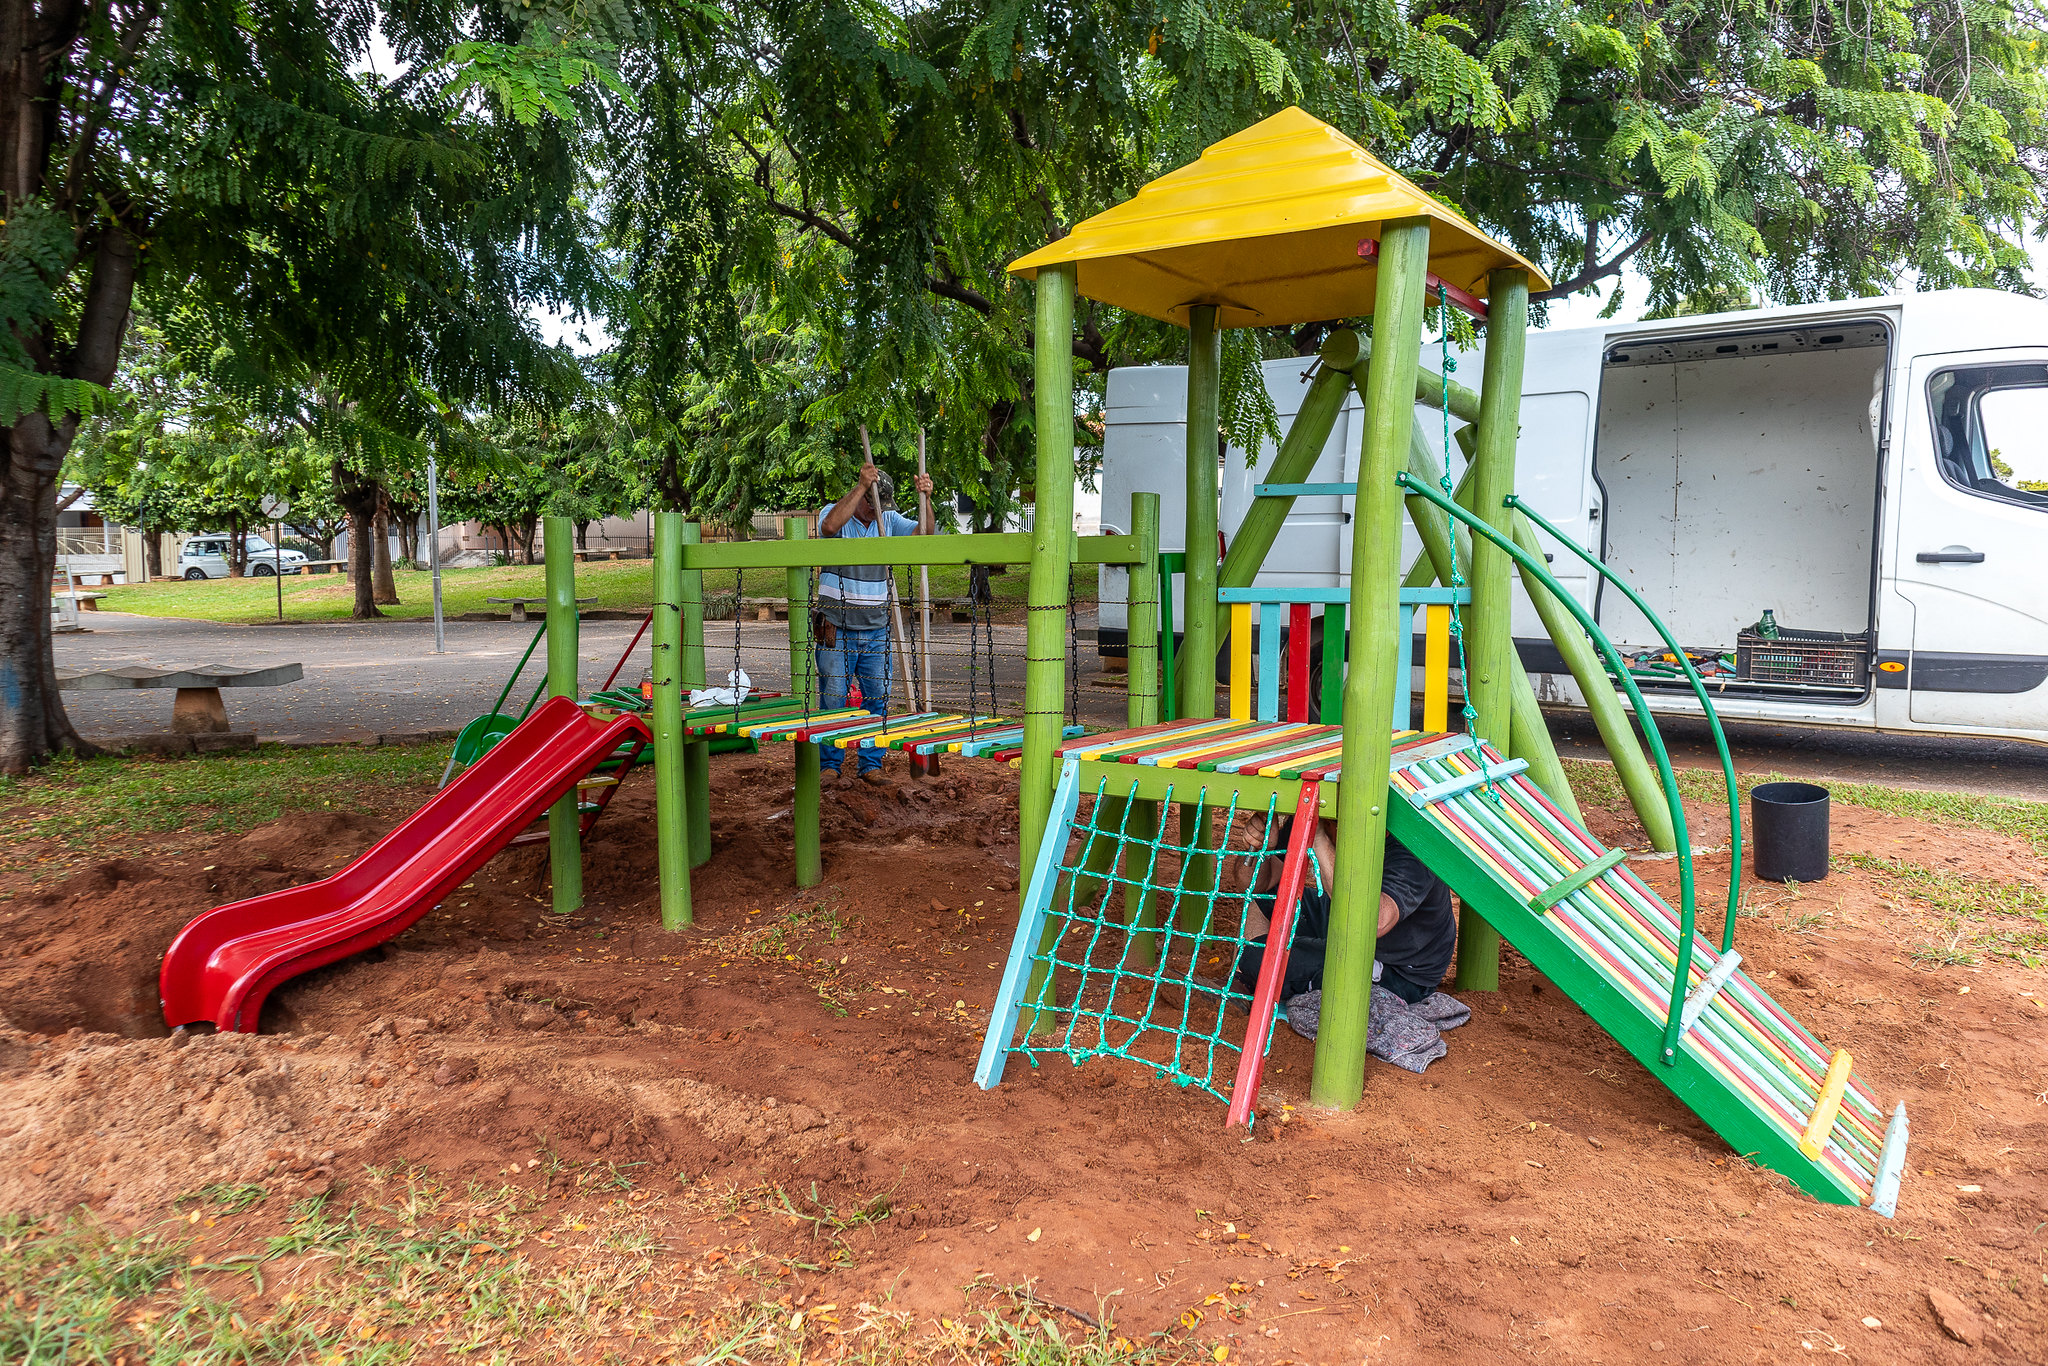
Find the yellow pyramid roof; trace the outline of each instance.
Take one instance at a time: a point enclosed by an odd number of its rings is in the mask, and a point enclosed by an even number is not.
[[[1009,272],[1030,279],[1049,263],[1076,262],[1082,296],[1185,326],[1191,304],[1217,304],[1220,326],[1282,326],[1372,313],[1378,264],[1358,256],[1359,240],[1378,237],[1382,222],[1417,217],[1433,219],[1429,270],[1454,288],[1485,297],[1489,270],[1516,265],[1529,271],[1534,290],[1550,283],[1539,269],[1391,170],[1335,128],[1294,106],[1207,148],[1196,161],[1147,183],[1133,198],[1077,225],[1069,235],[1013,262]]]

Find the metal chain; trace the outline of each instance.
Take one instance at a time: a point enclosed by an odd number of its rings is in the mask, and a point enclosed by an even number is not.
[[[1073,570],[1070,564],[1067,591],[1067,644],[1066,672],[1068,683],[1068,698],[1067,721],[1068,725],[1078,725],[1079,694],[1078,667],[1079,654],[1077,616],[1073,587]]]
[[[732,690],[734,727],[737,734],[740,715],[740,698],[736,676],[740,673],[742,648],[741,627],[742,623],[744,570],[735,568],[735,591],[733,608],[734,630],[733,666],[727,681],[728,687]],[[711,686],[708,677],[702,681],[706,687]]]

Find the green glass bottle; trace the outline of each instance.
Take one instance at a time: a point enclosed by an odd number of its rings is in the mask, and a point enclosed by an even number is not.
[[[1766,640],[1777,640],[1780,635],[1780,629],[1775,617],[1773,609],[1765,609],[1760,619],[1753,628],[1759,637]]]

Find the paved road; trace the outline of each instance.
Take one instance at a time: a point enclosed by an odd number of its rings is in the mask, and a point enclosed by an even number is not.
[[[91,633],[57,637],[59,667],[86,668],[138,663],[167,667],[219,663],[250,666],[299,660],[306,676],[298,685],[224,692],[233,728],[256,731],[265,740],[336,741],[431,729],[455,729],[488,709],[535,631],[530,624],[451,622],[446,625],[447,654],[434,655],[431,622],[325,623],[243,626],[103,613],[89,619]],[[1742,771],[2048,799],[2048,747],[1996,741],[1877,735],[1733,722],[1728,728]],[[993,651],[966,626],[935,626],[933,670],[941,705],[964,707],[971,692],[985,711],[993,668],[998,711],[1015,714],[1020,704],[1024,646],[1022,626],[997,626]],[[167,730],[171,698],[162,691],[64,694],[75,721],[87,737]],[[739,661],[758,687],[784,690],[788,680],[785,626],[748,622],[738,627]],[[599,684],[637,629],[633,621],[584,622],[579,651],[585,688]],[[1073,697],[1083,720],[1116,725],[1123,717],[1121,678],[1078,682]],[[1663,724],[1678,764],[1711,767],[1715,758],[1703,724],[1673,719]],[[1560,752],[1571,757],[1604,758],[1591,722],[1582,716],[1552,717]],[[733,665],[736,628],[727,621],[707,624],[708,669],[720,677]],[[1092,619],[1083,616],[1079,673],[1093,674]],[[540,651],[507,707],[516,712],[539,677]],[[649,658],[644,639],[620,677],[632,684]]]
[[[537,624],[450,622],[445,625],[446,654],[434,654],[432,621],[230,625],[102,612],[89,618],[90,632],[57,636],[56,657],[60,669],[93,669],[135,664],[166,668],[221,664],[250,667],[297,661],[305,667],[303,681],[277,687],[224,690],[231,728],[254,731],[265,741],[344,741],[419,730],[456,729],[489,710],[536,631]],[[986,712],[993,671],[998,711],[1014,714],[1021,701],[1024,628],[998,624],[993,651],[965,625],[934,627],[933,667],[938,703],[965,707],[971,693]],[[167,731],[172,694],[158,689],[117,692],[66,692],[63,697],[75,723],[89,739]],[[786,626],[748,621],[739,628],[739,663],[757,688],[786,691],[789,671]],[[579,642],[582,685],[589,690],[600,685],[639,627],[635,621],[583,622]],[[1082,716],[1101,725],[1122,720],[1123,693],[1077,686],[1074,692]],[[707,669],[719,680],[734,666],[735,629],[730,621],[707,624]],[[542,675],[544,645],[505,705],[516,715]],[[642,639],[620,677],[627,686],[636,683],[649,658],[649,641]],[[1092,636],[1081,663],[1092,667]]]

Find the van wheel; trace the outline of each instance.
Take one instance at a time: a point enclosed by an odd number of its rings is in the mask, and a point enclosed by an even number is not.
[[[276,570],[268,563],[259,563],[251,567],[250,574],[255,577],[275,577]]]
[[[203,569],[195,566],[187,570],[183,577],[189,581],[203,581],[208,577]]]

